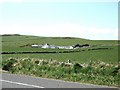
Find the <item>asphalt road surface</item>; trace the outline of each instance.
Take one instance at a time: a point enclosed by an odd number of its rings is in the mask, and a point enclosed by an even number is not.
[[[2,80],[2,88],[114,88],[112,87],[103,86],[88,84],[83,84],[72,82],[68,82],[60,80],[50,79],[44,78],[40,78],[31,76],[23,75],[18,75],[12,74],[2,73],[2,79],[0,79],[1,82]]]

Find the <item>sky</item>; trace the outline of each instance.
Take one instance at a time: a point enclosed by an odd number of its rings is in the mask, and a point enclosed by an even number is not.
[[[38,36],[65,37],[77,37],[89,39],[94,40],[117,40],[118,38],[118,2],[97,2],[93,1],[89,2],[79,2],[74,0],[74,1],[63,1],[56,2],[53,0],[50,3],[46,0],[44,1],[40,0],[39,2],[36,0],[31,0],[27,1],[23,0],[0,0],[0,34],[15,34],[34,35]]]

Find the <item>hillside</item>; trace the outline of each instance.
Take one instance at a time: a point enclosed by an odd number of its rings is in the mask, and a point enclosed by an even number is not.
[[[32,36],[13,34],[15,35],[2,35],[2,64],[0,64],[0,68],[3,68],[1,69],[10,72],[8,73],[19,74],[23,74],[27,75],[40,77],[47,78],[59,79],[67,81],[71,81],[75,82],[86,83],[103,85],[112,86],[118,86],[118,82],[119,80],[118,75],[120,75],[119,72],[120,70],[118,64],[118,60],[120,60],[118,57],[118,41],[112,40],[91,40],[79,38],[67,37],[44,37]],[[75,49],[53,49],[33,48],[30,46],[33,44],[37,44],[39,45],[47,43],[51,45],[55,45],[66,46],[78,44],[89,44],[89,47],[82,47]]]
[[[2,37],[2,41],[3,51],[17,51],[15,50],[19,51],[23,51],[21,50],[26,51],[27,49],[27,51],[31,50],[35,50],[36,52],[36,49],[30,49],[32,48],[28,46],[31,46],[33,44],[43,44],[47,43],[55,45],[69,45],[82,44],[86,44],[95,45],[93,46],[98,45],[114,45],[118,43],[117,41],[111,40],[104,40],[106,41],[102,40],[91,40],[78,38],[66,37],[44,37],[32,36],[20,35],[14,34],[16,35],[3,35]],[[27,47],[24,47],[25,46]]]
[[[20,35],[17,34],[13,35],[2,35],[2,51],[5,52],[7,51],[8,52],[12,51],[17,52],[40,52],[44,51],[46,52],[50,51],[61,52],[65,50],[53,49],[47,49],[35,48],[31,48],[31,45],[34,44],[43,44],[48,43],[54,45],[67,45],[84,44],[88,44],[91,46],[88,48],[83,48],[77,49],[81,52],[69,53],[65,53],[51,54],[53,53],[45,54],[27,54],[7,55],[3,55],[3,60],[4,58],[15,57],[27,57],[38,58],[51,59],[49,58],[55,59],[59,61],[65,61],[69,59],[79,62],[86,62],[92,60],[99,60],[107,62],[117,63],[118,59],[118,41],[112,40],[91,40],[79,38],[67,37],[44,37],[34,36]],[[99,48],[109,48],[107,49],[99,50]],[[88,50],[88,49],[94,49],[89,51]],[[66,50],[69,51],[71,50]]]

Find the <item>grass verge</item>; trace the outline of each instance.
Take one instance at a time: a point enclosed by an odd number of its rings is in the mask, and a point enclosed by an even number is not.
[[[43,60],[32,58],[8,58],[8,59],[3,61],[2,65],[2,69],[8,71],[9,73],[24,74],[29,75],[33,76],[32,75],[40,77],[48,78],[61,79],[67,81],[79,82],[83,83],[87,83],[101,85],[114,86],[118,86],[118,82],[120,81],[120,64],[116,65],[99,61],[91,61],[87,64],[83,63],[79,63],[63,62],[59,62],[55,60]]]

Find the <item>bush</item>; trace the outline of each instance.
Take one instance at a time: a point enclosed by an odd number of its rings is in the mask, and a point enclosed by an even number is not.
[[[73,67],[74,73],[79,73],[82,68],[82,67],[79,63],[75,63]]]
[[[91,67],[90,65],[82,69],[82,73],[89,74],[93,73],[93,70],[94,72],[92,65]]]
[[[2,68],[4,70],[10,71],[9,70],[14,66],[12,65],[18,61],[14,59],[13,59],[11,59],[3,63],[4,64]]]
[[[44,77],[60,79],[71,81],[84,82],[95,84],[103,85],[107,85],[116,86],[120,80],[120,78],[118,78],[120,75],[120,67],[114,66],[111,64],[107,64],[103,62],[99,61],[95,62],[90,62],[86,65],[85,66],[82,64],[76,63],[72,66],[66,67],[68,66],[60,65],[59,65],[58,61],[53,62],[52,60],[51,63],[55,63],[56,64],[51,64],[47,62],[49,61],[43,60],[43,63],[39,65],[36,64],[40,63],[38,61],[34,63],[33,63],[32,59],[28,59],[24,58],[24,59],[16,59],[4,60],[2,64],[3,70],[6,70],[12,73],[17,73],[31,75],[42,77]],[[63,64],[65,63],[64,61]],[[19,62],[17,61],[19,60]]]

